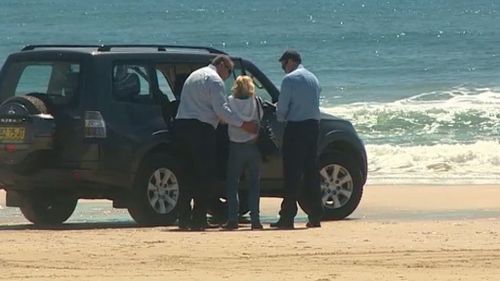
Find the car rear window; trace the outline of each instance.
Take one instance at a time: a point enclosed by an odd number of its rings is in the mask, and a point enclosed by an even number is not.
[[[72,103],[75,99],[79,91],[80,64],[73,62],[61,62],[57,61],[45,62],[35,61],[37,62],[14,62],[6,71],[6,78],[2,90],[2,97],[17,96],[22,96],[28,94],[36,93],[39,95],[45,96],[55,105],[62,105]]]

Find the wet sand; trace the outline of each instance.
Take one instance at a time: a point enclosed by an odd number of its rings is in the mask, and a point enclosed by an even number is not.
[[[274,230],[252,231],[245,225],[237,231],[222,231],[214,228],[204,232],[181,232],[172,227],[137,228],[122,209],[114,213],[106,203],[91,201],[80,202],[79,208],[68,224],[54,229],[38,229],[23,221],[0,223],[0,280],[322,280],[497,280],[500,275],[500,186],[372,186],[366,186],[364,197],[358,210],[348,220],[327,222],[319,229],[308,229],[304,227],[305,218],[302,214],[297,217],[295,230]],[[280,201],[276,199],[262,199],[262,209],[265,222],[273,221]],[[85,222],[79,221],[87,214],[92,214],[93,220]],[[10,212],[12,208],[0,208],[0,214]],[[96,210],[108,213],[94,218]],[[114,220],[107,220],[111,214]]]

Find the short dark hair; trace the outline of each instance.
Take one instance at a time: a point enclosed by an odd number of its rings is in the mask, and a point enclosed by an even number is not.
[[[228,55],[226,55],[220,54],[222,55],[217,55],[211,62],[211,64],[215,66],[221,63],[222,62],[227,65],[230,64],[228,65],[232,68],[234,65],[233,61],[231,59]]]
[[[289,49],[285,51],[280,58],[279,61],[280,62],[290,59],[296,62],[301,63],[301,56],[296,50],[292,49]]]

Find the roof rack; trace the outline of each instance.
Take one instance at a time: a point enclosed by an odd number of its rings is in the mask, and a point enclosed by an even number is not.
[[[54,48],[58,47],[69,48],[81,48],[85,47],[92,48],[97,48],[103,45],[80,45],[60,44],[46,44],[44,45],[27,45],[20,51],[26,51],[33,50],[37,48]]]
[[[33,50],[39,48],[97,48],[97,51],[104,52],[111,51],[112,48],[155,48],[159,51],[167,51],[167,49],[181,49],[202,50],[206,51],[210,53],[219,54],[227,54],[227,53],[214,48],[208,47],[197,46],[177,45],[148,44],[113,44],[107,45],[103,44],[97,45],[83,45],[61,44],[45,44],[40,45],[29,45],[25,46],[22,50],[23,51]]]

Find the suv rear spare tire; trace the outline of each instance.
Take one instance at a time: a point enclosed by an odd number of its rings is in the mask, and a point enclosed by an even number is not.
[[[25,96],[13,96],[4,101],[0,106],[0,131],[1,129],[0,145],[4,145],[10,147],[10,151],[0,151],[0,161],[13,168],[16,173],[24,175],[31,173],[44,166],[47,166],[48,160],[55,159],[51,153],[54,145],[54,137],[56,126],[53,116],[49,114],[48,102],[43,101],[43,94],[39,93],[31,93]]]
[[[23,115],[44,114],[48,114],[48,108],[46,102],[39,98],[33,95],[37,95],[38,94],[36,93],[31,93],[24,96],[15,96],[8,99],[3,102],[0,106],[0,115],[4,115],[5,110],[5,114],[12,115]],[[25,112],[21,112],[17,113],[17,112],[13,114],[8,111],[10,106],[15,104],[20,105],[20,107],[25,109]]]

